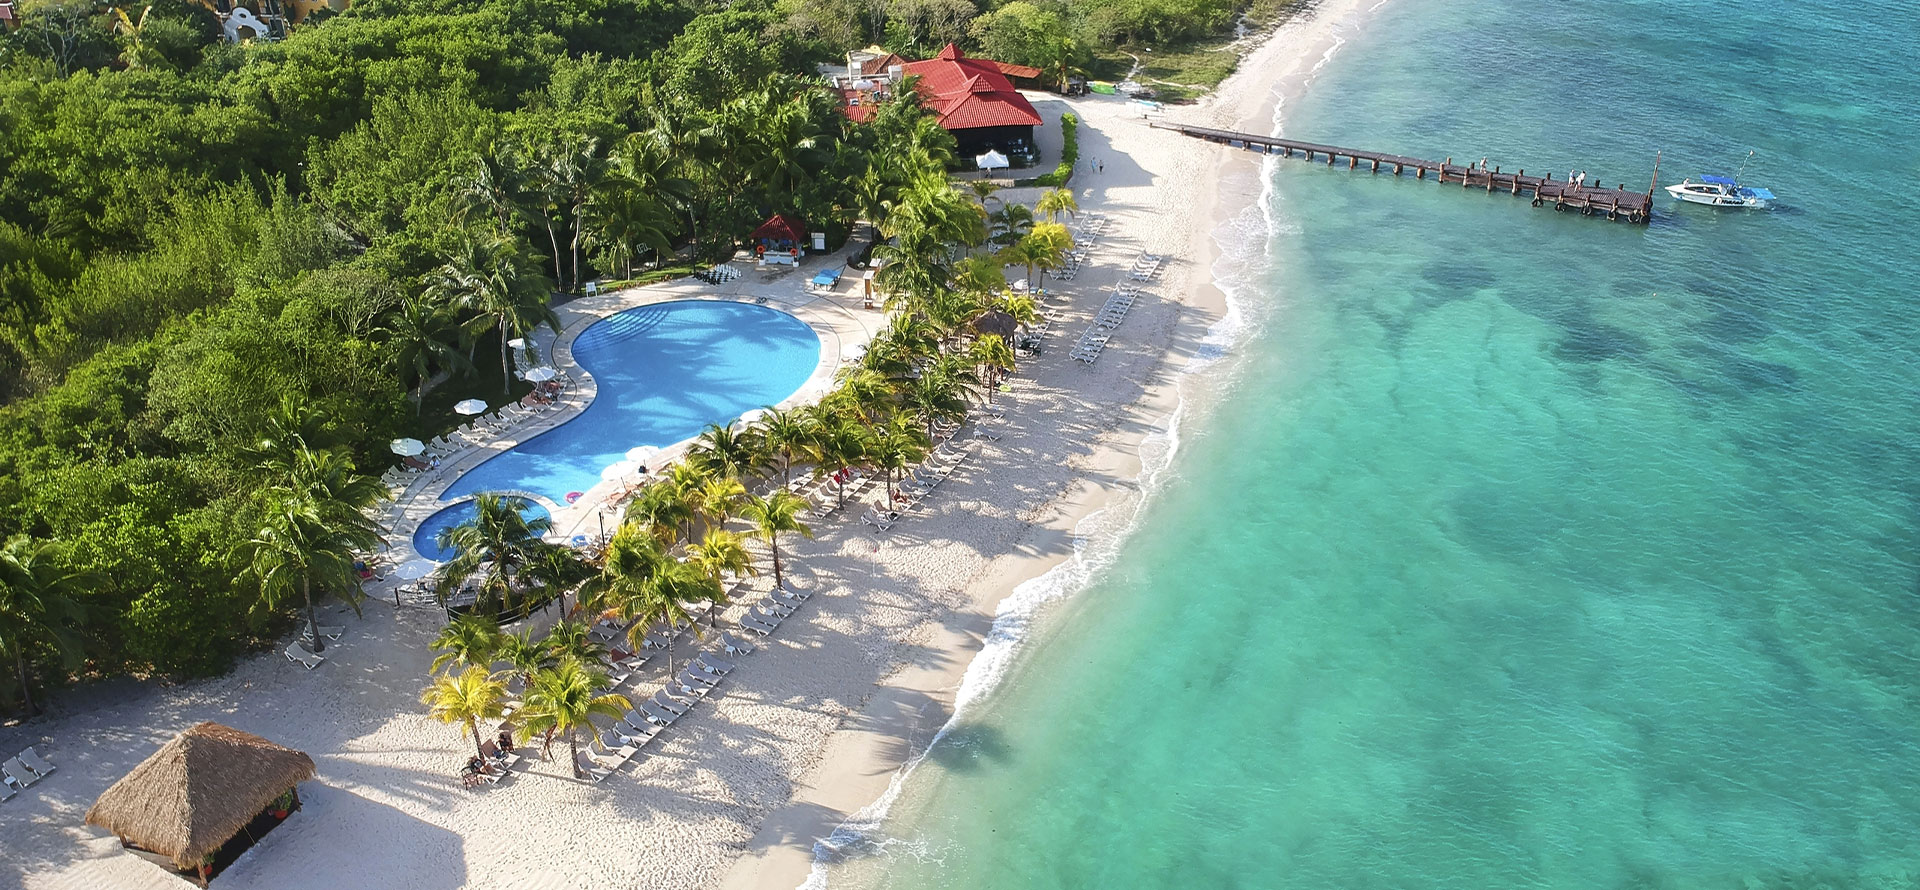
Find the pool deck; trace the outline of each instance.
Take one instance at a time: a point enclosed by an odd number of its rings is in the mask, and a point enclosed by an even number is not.
[[[842,268],[860,239],[854,238],[839,252],[804,259],[798,266],[756,266],[750,258],[732,263],[745,273],[732,281],[713,285],[692,277],[576,298],[554,308],[562,326],[558,334],[543,327],[532,337],[538,355],[549,357],[551,366],[573,379],[552,408],[506,430],[489,443],[455,452],[437,467],[411,477],[405,490],[395,499],[383,561],[392,567],[420,558],[412,538],[421,521],[465,497],[443,502],[441,495],[464,474],[489,459],[574,419],[595,399],[597,381],[573,360],[573,341],[596,321],[629,309],[659,303],[695,300],[743,302],[781,310],[809,325],[822,341],[818,365],[798,390],[775,406],[782,409],[814,402],[829,392],[843,357],[867,343],[886,321],[883,310],[863,308],[862,281],[849,273],[833,288],[810,289],[809,280],[821,269]],[[631,483],[624,481],[600,481],[570,505],[530,492],[514,492],[540,504],[552,513],[551,541],[564,542],[578,535],[595,536],[619,523],[619,507],[614,498]],[[663,465],[682,456],[694,440],[690,438],[662,448],[655,465]]]

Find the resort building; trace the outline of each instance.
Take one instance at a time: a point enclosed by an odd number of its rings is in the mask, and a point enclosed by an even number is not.
[[[847,72],[838,79],[845,113],[856,122],[871,118],[876,105],[891,95],[892,87],[905,77],[917,77],[915,86],[927,108],[936,115],[942,127],[954,135],[960,157],[967,158],[992,150],[1030,163],[1036,158],[1032,130],[1044,120],[1012,83],[1012,78],[1034,78],[1042,74],[1037,68],[968,57],[955,45],[949,44],[932,59],[909,62],[876,47],[848,54]]]
[[[19,27],[18,15],[15,4],[9,0],[0,0],[0,25],[10,30]]]

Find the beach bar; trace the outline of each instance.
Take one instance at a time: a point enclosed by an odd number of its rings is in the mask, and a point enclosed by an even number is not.
[[[1288,158],[1298,153],[1310,162],[1323,159],[1329,167],[1344,159],[1350,171],[1366,164],[1369,172],[1378,173],[1386,166],[1394,176],[1410,172],[1423,181],[1430,172],[1438,183],[1458,183],[1461,187],[1530,197],[1533,207],[1552,205],[1556,211],[1578,211],[1583,215],[1642,224],[1650,223],[1653,192],[1657,186],[1657,163],[1653,180],[1645,194],[1626,190],[1624,182],[1614,189],[1599,185],[1587,186],[1584,174],[1577,179],[1556,180],[1551,176],[1528,176],[1524,169],[1503,173],[1498,165],[1489,170],[1480,164],[1455,165],[1451,158],[1439,161],[1203,127],[1151,122],[1153,128],[1174,130],[1188,136],[1264,154],[1279,153]]]
[[[101,794],[84,818],[87,824],[103,828],[118,836],[124,848],[203,886],[221,868],[300,805],[296,785],[315,776],[316,768],[309,756],[245,732],[210,721],[197,724],[167,743]]]

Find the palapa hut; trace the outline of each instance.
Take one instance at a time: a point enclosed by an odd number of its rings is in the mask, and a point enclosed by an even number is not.
[[[86,814],[85,823],[107,829],[120,837],[125,846],[196,875],[204,883],[210,875],[209,860],[271,807],[279,817],[299,803],[295,786],[317,774],[311,757],[254,735],[209,721],[197,724],[170,741],[104,792]]]
[[[973,320],[971,326],[978,335],[997,335],[1011,343],[1019,327],[1018,321],[1010,313],[995,309],[989,310]]]

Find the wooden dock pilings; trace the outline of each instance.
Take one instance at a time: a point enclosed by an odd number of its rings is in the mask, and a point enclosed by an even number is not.
[[[1524,169],[1513,172],[1483,169],[1476,164],[1456,165],[1451,160],[1437,161],[1210,128],[1154,122],[1150,126],[1176,131],[1192,137],[1264,154],[1279,153],[1288,158],[1299,152],[1308,162],[1323,158],[1328,167],[1345,158],[1349,170],[1357,170],[1359,163],[1367,163],[1371,173],[1379,173],[1384,165],[1396,176],[1412,171],[1417,179],[1425,180],[1431,173],[1439,183],[1459,183],[1461,187],[1529,196],[1534,207],[1550,204],[1558,211],[1576,211],[1589,216],[1604,215],[1606,219],[1645,224],[1650,222],[1654,185],[1644,194],[1626,190],[1623,183],[1615,189],[1588,185],[1525,174]]]

